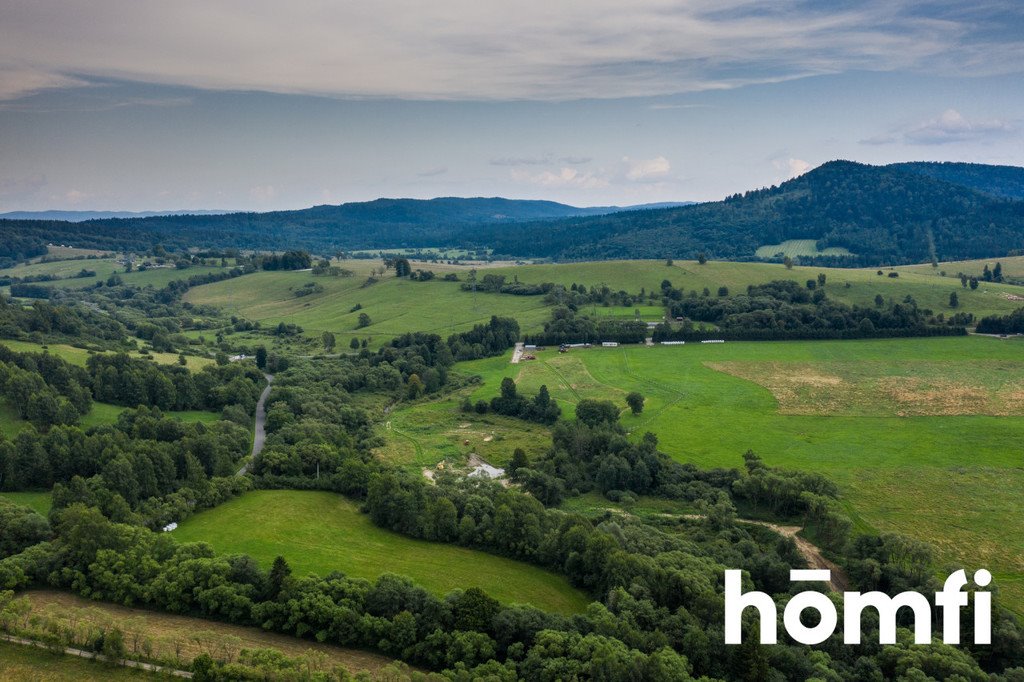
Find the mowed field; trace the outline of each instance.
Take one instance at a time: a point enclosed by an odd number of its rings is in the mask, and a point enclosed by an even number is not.
[[[538,353],[538,359],[511,366],[507,356],[457,365],[460,371],[479,373],[485,381],[472,395],[473,400],[496,396],[502,376],[514,377],[522,393],[533,394],[544,383],[569,416],[580,398],[612,399],[623,407],[622,422],[636,437],[648,430],[659,436],[659,448],[679,460],[707,467],[740,467],[746,449],[757,451],[770,465],[818,471],[838,482],[848,511],[862,530],[899,531],[927,541],[938,547],[940,563],[955,562],[970,568],[985,567],[992,570],[1008,604],[1024,613],[1024,537],[1019,531],[1024,512],[1024,404],[1022,400],[1024,340],[975,337],[929,339],[709,344],[576,350],[564,355],[552,350]],[[624,394],[635,389],[647,398],[645,412],[635,417],[625,409]],[[405,422],[423,418],[397,411],[391,418]],[[424,413],[433,408],[414,406],[406,411]]]
[[[526,331],[537,329],[548,316],[548,310],[539,297],[514,296],[461,291],[461,282],[430,281],[422,282],[396,278],[392,269],[375,284],[364,286],[371,269],[380,267],[380,261],[351,260],[339,263],[341,267],[353,270],[356,274],[350,277],[315,277],[309,271],[261,272],[194,288],[185,295],[185,300],[195,304],[210,304],[268,327],[283,322],[300,325],[308,335],[319,336],[324,330],[336,334],[339,349],[347,349],[350,338],[370,339],[375,348],[399,334],[416,331],[431,332],[445,337],[488,321],[492,315],[515,317]],[[468,278],[470,267],[415,263],[412,267],[430,269],[437,273],[455,271],[463,282]],[[294,293],[308,283],[322,285],[322,292],[300,297]],[[364,328],[357,328],[360,312],[369,315],[372,324]],[[352,310],[358,304],[362,309]]]
[[[285,556],[296,575],[318,574],[322,576],[336,570],[352,577],[372,580],[384,573],[404,575],[436,594],[442,595],[452,590],[478,586],[504,603],[528,603],[549,611],[571,613],[582,611],[590,600],[583,593],[570,586],[566,578],[528,564],[453,545],[416,540],[375,526],[367,516],[359,512],[355,503],[337,494],[313,491],[253,491],[213,509],[203,512],[182,523],[172,534],[180,542],[209,542],[219,553],[248,553],[268,569],[277,555]]]

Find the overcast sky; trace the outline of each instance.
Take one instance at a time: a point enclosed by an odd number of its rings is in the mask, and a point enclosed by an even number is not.
[[[50,209],[277,209],[394,196],[497,196],[550,199],[583,206],[716,199],[738,191],[775,184],[835,157],[878,163],[905,160],[948,160],[1024,165],[1024,4],[1017,0],[820,2],[721,0],[469,0],[279,1],[257,0],[0,0],[0,211]]]

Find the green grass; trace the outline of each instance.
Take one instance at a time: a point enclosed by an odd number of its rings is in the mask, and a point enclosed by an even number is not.
[[[605,261],[582,263],[531,265],[487,269],[488,273],[504,274],[510,279],[514,276],[527,283],[552,282],[570,286],[573,282],[590,286],[606,284],[610,289],[638,293],[640,289],[660,291],[661,282],[666,279],[678,288],[700,292],[707,287],[713,294],[723,285],[734,295],[746,292],[748,286],[775,280],[792,280],[802,284],[824,272],[827,277],[826,293],[834,299],[851,305],[874,306],[875,295],[881,294],[886,301],[901,302],[909,294],[920,306],[937,312],[970,312],[978,316],[1010,313],[1024,304],[1009,297],[1024,295],[1024,289],[1013,285],[982,283],[977,290],[963,289],[954,276],[958,269],[955,264],[941,264],[939,270],[946,269],[948,277],[940,279],[930,266],[899,268],[900,277],[889,278],[887,267],[879,277],[876,268],[848,269],[794,266],[791,270],[778,263],[746,263],[714,261],[701,265],[693,261],[674,261],[673,266],[666,266],[664,261]],[[1004,259],[1008,276],[1023,266],[1014,259]],[[960,305],[956,310],[949,308],[949,294],[957,291]]]
[[[778,244],[761,246],[756,251],[755,255],[759,258],[769,259],[778,257],[780,252],[783,257],[797,258],[803,256],[843,256],[852,254],[849,250],[841,247],[830,247],[822,250],[818,250],[816,239],[806,240],[788,240]]]
[[[93,402],[90,411],[81,417],[79,424],[81,428],[86,429],[91,427],[114,423],[122,411],[129,409],[122,406],[105,403]],[[21,419],[16,409],[7,401],[0,399],[0,433],[11,438],[20,430],[29,426],[28,422]],[[163,412],[165,417],[178,419],[188,422],[198,422],[211,423],[220,419],[220,415],[212,412],[197,410],[191,411],[169,411]]]
[[[91,411],[81,418],[80,425],[84,428],[114,423],[122,411],[129,409],[118,405],[94,402]],[[166,411],[162,413],[166,418],[178,419],[188,422],[197,422],[210,423],[220,420],[220,414],[199,410],[189,411]]]
[[[268,568],[278,554],[287,558],[296,575],[315,573],[321,575],[337,570],[353,577],[372,579],[387,572],[405,575],[432,592],[442,594],[458,588],[479,587],[505,603],[528,603],[550,611],[568,613],[581,611],[589,601],[584,594],[571,587],[565,578],[528,564],[456,546],[413,539],[377,527],[348,499],[332,493],[308,491],[254,491],[186,520],[172,535],[180,542],[208,541],[219,553],[248,553]]]
[[[845,502],[862,529],[900,531],[936,545],[941,563],[958,562],[970,568],[987,567],[1003,579],[1000,586],[1009,605],[1024,612],[1024,539],[1018,531],[1024,515],[1024,464],[1019,445],[1024,432],[1024,404],[1017,402],[1010,416],[955,413],[973,410],[972,405],[943,407],[944,414],[932,416],[899,416],[895,403],[871,403],[859,391],[877,381],[927,380],[937,374],[986,386],[997,396],[1019,389],[1004,380],[1003,369],[1018,372],[1024,343],[978,337],[818,342],[695,344],[672,347],[627,347],[573,351],[565,355],[545,350],[535,362],[509,365],[506,357],[458,366],[475,369],[485,380],[473,398],[496,395],[502,376],[514,376],[525,393],[544,382],[567,412],[580,397],[609,397],[624,407],[623,392],[637,389],[648,399],[644,413],[636,417],[624,411],[622,422],[636,437],[648,430],[658,435],[661,449],[677,459],[706,467],[740,467],[742,453],[753,448],[771,465],[819,471],[839,483]],[[811,414],[783,414],[774,393],[759,384],[712,368],[717,363],[751,367],[789,364],[795,376],[861,366],[862,389],[836,385],[835,414],[822,411],[813,396],[801,396],[796,404],[815,406]]]
[[[0,275],[8,275],[22,277],[37,275],[53,275],[67,279],[37,283],[44,286],[71,289],[79,289],[92,286],[98,282],[104,282],[112,274],[117,273],[125,283],[137,286],[161,288],[173,281],[197,275],[222,271],[220,266],[194,266],[180,271],[174,267],[154,267],[141,271],[125,272],[125,268],[113,258],[99,258],[101,259],[69,260],[19,265],[8,269],[0,270]],[[81,278],[73,277],[83,269],[94,271],[95,275]]]
[[[126,680],[154,680],[171,678],[141,671],[88,660],[73,656],[52,652],[34,647],[0,642],[0,677],[7,682],[98,682]]]
[[[435,466],[445,460],[446,466],[461,465],[471,453],[475,453],[490,464],[501,467],[506,466],[517,446],[533,452],[546,448],[550,440],[548,431],[545,427],[494,414],[462,413],[459,408],[462,397],[472,391],[464,390],[455,395],[437,401],[418,403],[393,412],[386,419],[380,433],[386,443],[376,450],[376,454],[389,463],[418,470]]]
[[[52,492],[0,492],[0,498],[4,498],[12,501],[20,505],[29,507],[44,516],[47,516],[52,506]]]
[[[281,322],[298,324],[311,336],[319,336],[324,330],[336,334],[339,349],[346,350],[351,338],[371,339],[375,348],[397,335],[414,331],[433,332],[445,337],[488,321],[492,315],[513,316],[525,330],[536,330],[548,317],[548,310],[539,297],[514,296],[461,291],[459,282],[430,281],[422,282],[396,278],[391,270],[376,284],[362,288],[370,268],[379,266],[379,261],[345,261],[341,266],[358,272],[353,278],[315,277],[309,272],[260,272],[229,280],[193,288],[184,297],[190,303],[217,305],[225,311],[272,327]],[[294,292],[309,282],[320,284],[325,289],[320,293],[295,298]],[[466,279],[468,268],[429,265],[436,272],[456,270],[462,279]],[[369,315],[372,322],[368,327],[356,329],[360,312]],[[363,306],[361,310],[351,311],[356,304]]]
[[[7,339],[2,339],[0,343],[17,352],[50,353],[72,364],[84,367],[89,356],[94,353],[104,351],[93,351],[66,344],[49,344]],[[149,352],[147,356],[133,350],[127,354],[136,359],[150,358],[154,361],[163,364],[177,364],[179,360],[179,353]],[[186,356],[186,366],[193,371],[198,371],[203,367],[213,363],[215,359],[203,357]]]

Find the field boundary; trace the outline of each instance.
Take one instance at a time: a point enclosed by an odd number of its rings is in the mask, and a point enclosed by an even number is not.
[[[51,645],[41,641],[10,635],[0,634],[0,641],[52,651],[64,654],[130,668],[138,669],[148,672],[160,674],[165,674],[184,679],[192,679],[194,673],[178,669],[129,659],[112,660],[105,655],[76,648]]]

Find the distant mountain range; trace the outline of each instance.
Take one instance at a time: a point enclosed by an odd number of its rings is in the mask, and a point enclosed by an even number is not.
[[[269,213],[240,213],[95,219],[77,223],[34,220],[0,220],[0,256],[30,255],[50,242],[109,249],[144,249],[158,243],[175,248],[194,246],[274,250],[303,248],[322,253],[356,249],[448,247],[489,248],[504,256],[566,260],[625,258],[691,258],[700,253],[716,259],[753,260],[758,247],[794,240],[814,240],[819,248],[843,247],[850,255],[811,258],[823,264],[848,265],[899,264],[944,259],[995,257],[1024,250],[1024,168],[956,163],[904,163],[876,167],[849,161],[832,161],[778,186],[734,195],[722,201],[693,204],[579,208],[553,202],[489,198],[389,199]]]
[[[88,220],[138,218],[175,215],[218,215],[232,212],[224,210],[191,210],[163,211],[144,211],[140,212],[118,211],[76,211],[56,210],[34,211],[17,211],[0,213],[0,220],[39,220],[52,221],[83,222]]]

